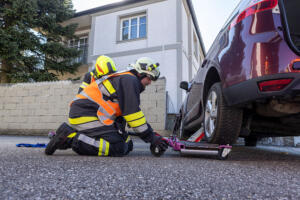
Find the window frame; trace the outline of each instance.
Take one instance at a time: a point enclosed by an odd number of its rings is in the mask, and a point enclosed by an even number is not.
[[[146,39],[148,34],[148,19],[147,12],[145,11],[141,11],[143,12],[140,12],[122,16],[119,16],[118,31],[117,38],[117,42],[123,42],[139,40]],[[140,19],[143,17],[145,17],[146,21],[144,24],[145,24],[145,35],[144,37],[140,37],[140,28],[141,24],[140,23]],[[137,18],[136,36],[135,38],[132,38],[131,34],[131,30],[132,26],[131,24],[133,19]],[[128,39],[123,39],[123,23],[124,21],[128,21]]]
[[[78,37],[78,39],[76,39],[68,40],[68,47],[71,48],[77,48],[77,50],[83,49],[82,55],[79,56],[74,59],[74,62],[82,62],[82,64],[87,64],[87,58],[88,52],[86,52],[86,56],[84,55],[85,53],[83,52],[88,51],[88,49],[89,39],[87,35],[82,36]],[[81,40],[84,39],[84,43],[82,44],[81,45],[80,40]],[[74,43],[76,43],[77,40],[77,44],[75,46]],[[73,41],[73,43],[71,46],[71,42]],[[85,49],[87,50],[84,50]]]

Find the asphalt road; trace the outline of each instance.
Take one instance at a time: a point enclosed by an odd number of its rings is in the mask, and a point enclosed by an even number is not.
[[[58,151],[52,156],[45,156],[42,148],[26,148],[16,147],[16,143],[41,143],[49,141],[44,137],[24,137],[0,136],[0,199],[102,199],[219,199],[223,200],[228,199],[278,199],[282,200],[289,199],[300,199],[300,149],[290,148],[251,147],[235,146],[228,160],[224,161],[217,160],[212,157],[181,157],[175,152],[168,150],[163,157],[157,158],[150,154],[148,145],[139,140],[134,140],[135,149],[131,154],[125,157],[112,158],[85,156],[76,155],[72,150]]]

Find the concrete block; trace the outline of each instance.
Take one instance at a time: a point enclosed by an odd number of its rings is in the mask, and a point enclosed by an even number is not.
[[[44,124],[43,125],[43,129],[49,129],[56,130],[59,126],[61,123],[46,123]]]
[[[17,104],[15,103],[8,103],[4,105],[4,109],[10,110],[15,109],[17,108]]]
[[[157,86],[156,87],[156,92],[159,93],[165,93],[165,86],[163,85],[159,85]]]
[[[141,103],[143,103],[143,101],[147,101],[150,95],[151,94],[146,93],[142,93],[140,96]]]
[[[53,116],[49,116],[51,115],[47,116],[42,116],[40,117],[40,121],[38,122],[45,123],[53,122],[52,119],[53,121]]]
[[[74,96],[69,95],[71,96],[64,95],[66,96],[62,96],[62,100],[61,103],[65,104],[66,103],[70,103],[72,101],[74,101],[72,100],[76,97]]]
[[[23,104],[22,103],[22,101],[23,97],[19,97],[15,96],[16,97],[11,97],[8,102],[11,103]]]
[[[46,127],[48,126],[44,124],[46,123],[40,123],[39,122],[32,124],[33,128],[34,129],[49,129]]]
[[[283,140],[283,145],[286,146],[294,146],[294,137],[284,137]]]
[[[65,90],[61,89],[54,89],[55,96],[61,96],[65,95]]]
[[[36,96],[40,96],[42,91],[43,90],[39,90],[37,87],[33,87],[33,89],[29,90],[29,96],[33,97]]]
[[[9,116],[22,116],[23,114],[20,110],[14,109],[10,110],[7,111],[9,111],[8,114],[9,112]]]
[[[165,114],[159,113],[157,116],[157,122],[165,123],[166,119],[166,114],[164,113]]]
[[[26,117],[31,116],[33,116],[35,114],[35,110],[27,109],[22,109],[21,111],[22,115]]]
[[[8,127],[6,128],[11,129],[21,129],[21,124],[19,123],[8,123]]]
[[[4,88],[6,87],[0,86],[0,97],[2,97],[6,96],[6,90],[8,89]]]
[[[6,90],[5,95],[7,97],[15,97],[16,95],[15,91],[13,89],[9,88],[10,89]]]
[[[31,116],[27,117],[27,123],[32,123],[30,124],[39,123],[42,117],[37,115],[35,116]]]
[[[36,97],[32,96],[26,96],[28,97],[23,97],[22,100],[22,102],[26,104],[26,103],[29,104],[36,103]]]
[[[48,101],[46,101],[50,104],[56,104],[62,101],[62,96],[60,95],[56,95],[58,96],[50,96],[48,97]]]
[[[147,121],[148,122],[150,123],[154,122],[158,122],[158,116],[156,115],[148,115],[146,119]]]
[[[150,93],[155,93],[156,92],[156,88],[157,87],[153,86],[148,87],[150,86],[146,87],[145,91],[144,92],[149,94]]]
[[[8,123],[3,121],[5,120],[3,119],[2,118],[0,125],[0,129],[8,129]]]
[[[34,124],[30,123],[23,123],[21,126],[22,129],[29,129],[29,130],[34,128]]]
[[[27,122],[27,118],[23,116],[17,116],[19,117],[15,117],[15,122],[18,123],[26,123]]]
[[[165,124],[163,123],[150,123],[151,127],[155,130],[164,130],[165,128]]]
[[[29,90],[24,88],[20,91],[19,96],[22,97],[29,96]]]
[[[49,95],[47,96],[41,96],[36,98],[36,101],[40,103],[47,103],[48,105],[48,100],[50,96]]]

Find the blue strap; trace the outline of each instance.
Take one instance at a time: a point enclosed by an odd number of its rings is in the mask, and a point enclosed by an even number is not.
[[[20,143],[15,145],[18,147],[27,147],[42,148],[46,148],[47,145],[44,143],[29,144],[27,143]]]

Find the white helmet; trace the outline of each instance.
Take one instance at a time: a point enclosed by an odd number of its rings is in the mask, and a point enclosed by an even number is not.
[[[155,81],[159,78],[160,74],[159,67],[159,63],[156,63],[151,59],[147,57],[142,57],[137,60],[135,64],[131,64],[131,67],[137,71],[141,76],[148,76],[151,80]]]

